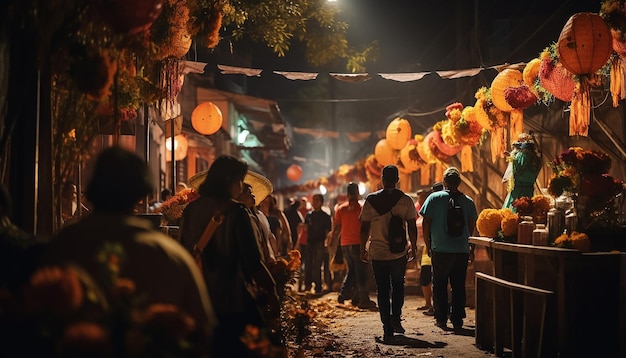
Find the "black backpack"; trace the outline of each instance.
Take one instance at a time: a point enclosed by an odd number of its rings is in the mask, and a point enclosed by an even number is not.
[[[449,201],[447,215],[447,223],[448,235],[451,237],[457,237],[463,234],[463,230],[465,226],[465,217],[462,209],[458,201],[458,197],[463,194],[460,192],[452,192],[448,191],[449,195]]]
[[[402,217],[392,214],[388,226],[388,232],[387,239],[389,243],[390,252],[395,253],[400,253],[405,251],[407,243],[405,221]],[[388,212],[393,208],[403,195],[402,191],[395,189],[391,191],[384,190],[376,194],[369,195],[367,199],[380,216]]]

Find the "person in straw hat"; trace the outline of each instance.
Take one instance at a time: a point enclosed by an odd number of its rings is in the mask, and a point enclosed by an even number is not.
[[[256,240],[263,257],[264,263],[269,267],[276,262],[277,248],[276,239],[270,229],[269,221],[267,217],[258,207],[272,191],[273,187],[270,181],[261,175],[249,170],[244,179],[243,189],[237,199],[240,202],[244,204],[247,210]]]
[[[210,221],[218,210],[223,214],[223,219],[201,254],[203,271],[211,300],[219,322],[215,339],[216,352],[212,355],[217,357],[236,356],[248,356],[247,349],[240,339],[248,324],[264,329],[269,327],[265,317],[279,314],[280,306],[274,280],[262,259],[262,255],[257,244],[247,209],[244,205],[235,200],[240,196],[248,170],[248,164],[230,155],[220,155],[213,163],[207,172],[201,172],[187,181],[193,187],[197,187],[200,197],[187,205],[183,213],[181,228],[181,242],[191,253]],[[253,282],[266,293],[261,297],[255,295],[248,289]],[[260,307],[265,311],[265,316],[261,314]]]

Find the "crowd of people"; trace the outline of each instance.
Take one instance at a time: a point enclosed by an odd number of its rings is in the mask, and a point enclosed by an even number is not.
[[[2,300],[3,306],[24,301],[22,309],[28,320],[0,314],[0,328],[8,347],[16,347],[21,341],[14,338],[34,333],[33,320],[45,315],[48,323],[52,315],[67,324],[66,318],[84,314],[88,320],[70,323],[94,324],[89,339],[66,326],[42,344],[30,346],[31,353],[65,356],[80,356],[92,352],[85,340],[98,341],[98,357],[134,350],[146,356],[154,353],[154,345],[174,351],[183,350],[187,356],[242,357],[255,355],[241,338],[252,328],[266,332],[272,344],[282,346],[279,323],[282,293],[271,270],[280,259],[297,249],[301,254],[300,279],[293,288],[305,294],[318,295],[338,290],[337,302],[343,304],[347,301],[360,309],[379,310],[385,342],[393,341],[396,333],[403,334],[402,315],[407,264],[420,255],[425,305],[419,308],[434,316],[436,324],[444,329],[449,318],[455,329],[463,326],[465,300],[465,273],[471,250],[467,240],[474,228],[477,215],[473,200],[464,194],[460,201],[465,213],[465,228],[461,237],[448,237],[445,219],[449,195],[458,192],[460,172],[450,167],[444,174],[441,191],[423,190],[417,193],[417,203],[407,194],[396,188],[399,178],[397,166],[387,166],[382,171],[382,188],[361,199],[357,183],[349,183],[342,198],[330,209],[321,193],[291,200],[284,211],[280,210],[270,180],[250,170],[246,162],[228,155],[218,156],[197,189],[199,198],[189,203],[183,211],[178,242],[153,227],[134,213],[135,205],[155,189],[147,164],[133,153],[114,147],[100,152],[85,194],[92,207],[90,213],[63,227],[49,242],[30,251],[36,240],[20,232],[23,248],[15,244],[11,252],[30,252],[30,258],[3,262],[12,264],[2,273],[22,269],[20,278],[3,277],[2,288],[13,294],[14,301]],[[113,335],[109,338],[101,326],[121,323],[122,327],[158,335],[156,339],[135,341]],[[400,217],[405,235],[403,248],[394,251],[388,242],[391,216]],[[101,313],[124,306],[126,315],[105,318]],[[3,195],[3,229],[11,228]],[[163,322],[176,323],[176,334],[162,326]],[[376,302],[370,298],[370,281],[375,282]],[[339,265],[343,271],[332,270]],[[449,302],[448,284],[452,294]]]

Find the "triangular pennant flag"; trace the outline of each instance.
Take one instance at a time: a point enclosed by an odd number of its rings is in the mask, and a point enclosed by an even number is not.
[[[222,70],[221,71],[221,74],[242,74],[248,76],[255,76],[259,77],[262,72],[262,69],[256,69],[237,67],[222,65],[217,65],[218,69]]]
[[[454,79],[458,78],[474,76],[481,72],[484,69],[480,68],[474,68],[470,69],[460,70],[440,71],[436,71],[437,74],[443,79]]]
[[[396,81],[401,82],[405,82],[414,81],[422,79],[425,75],[429,74],[431,72],[421,72],[417,73],[379,73],[379,74],[382,78]]]
[[[313,80],[317,78],[318,74],[319,73],[298,72],[273,71],[273,73],[284,76],[286,78],[290,80]]]
[[[363,82],[368,80],[372,77],[370,75],[366,73],[350,74],[346,74],[330,73],[329,75],[334,78],[338,80],[355,83],[358,82]]]

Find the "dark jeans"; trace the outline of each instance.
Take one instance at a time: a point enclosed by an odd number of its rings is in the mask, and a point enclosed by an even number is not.
[[[365,302],[369,300],[369,297],[367,287],[367,265],[360,260],[360,245],[350,245],[340,247],[342,251],[348,267],[348,271],[344,279],[340,290],[339,295],[345,297],[352,297],[353,302]]]
[[[324,256],[326,253],[323,243],[311,243],[307,243],[305,261],[305,290],[310,290],[314,281],[315,285],[315,291],[318,293],[322,292],[322,276],[321,271],[324,260]]]
[[[465,310],[466,295],[465,288],[465,284],[469,255],[466,253],[445,253],[433,252],[431,257],[432,261],[433,279],[433,298],[435,311],[434,316],[437,321],[442,322],[446,322],[450,308],[448,302],[448,292],[447,288],[448,282],[450,283],[452,299],[452,310],[450,319],[453,324],[459,323],[466,317]]]
[[[391,323],[399,323],[401,319],[402,309],[404,302],[404,287],[407,262],[405,257],[393,260],[381,261],[372,260],[373,271],[377,288],[377,297],[380,315],[383,328],[386,333],[393,332],[393,330],[390,326]]]

